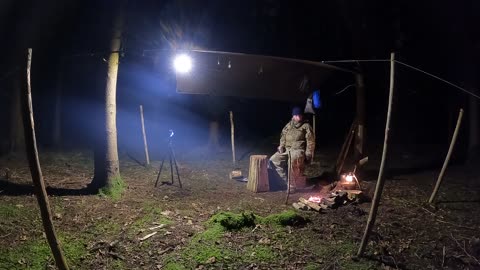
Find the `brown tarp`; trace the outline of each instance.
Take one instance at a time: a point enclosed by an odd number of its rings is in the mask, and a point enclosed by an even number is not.
[[[177,92],[184,94],[203,94],[217,96],[227,96],[257,98],[285,101],[304,101],[314,89],[320,89],[330,77],[336,73],[351,73],[350,71],[322,63],[302,60],[267,56],[224,52],[195,50],[181,52],[190,56],[192,60],[192,68],[189,73],[176,73]]]

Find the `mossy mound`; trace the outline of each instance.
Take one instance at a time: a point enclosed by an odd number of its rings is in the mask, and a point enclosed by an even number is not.
[[[245,227],[254,227],[255,225],[256,216],[250,212],[245,212],[238,214],[233,213],[229,212],[219,212],[211,217],[208,222],[210,224],[217,224],[221,225],[224,229],[229,230],[239,230]]]
[[[294,211],[293,210],[289,210],[278,214],[273,214],[268,216],[264,218],[262,218],[261,223],[273,225],[288,226],[299,226],[304,224],[309,221],[303,217],[299,215]]]
[[[209,219],[208,224],[218,224],[222,226],[225,230],[239,230],[246,227],[253,227],[257,224],[263,224],[281,226],[299,226],[304,224],[309,221],[292,210],[288,210],[281,213],[269,215],[270,216],[264,217],[258,216],[251,212],[245,212],[238,214],[233,213],[229,212],[220,212],[214,215]]]

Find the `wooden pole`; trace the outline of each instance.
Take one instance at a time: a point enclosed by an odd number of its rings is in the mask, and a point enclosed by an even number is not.
[[[356,84],[356,119],[357,123],[355,141],[354,155],[356,160],[359,160],[364,157],[365,149],[365,139],[366,127],[365,129],[366,121],[366,107],[365,88],[364,79],[362,74],[360,70],[355,76]]]
[[[316,114],[313,114],[313,132],[316,139]]]
[[[236,163],[235,145],[234,142],[234,126],[233,113],[231,110],[229,113],[230,117],[231,131],[231,140],[232,154],[232,158],[233,164],[235,167]]]
[[[48,243],[53,254],[57,267],[62,270],[68,269],[68,266],[64,256],[63,256],[60,244],[57,239],[51,215],[49,203],[41,170],[36,141],[33,112],[31,90],[30,76],[32,53],[32,49],[29,47],[28,52],[26,70],[26,93],[22,95],[23,111],[24,122],[23,120],[26,148],[26,152],[35,192],[39,206],[43,225]]]
[[[347,134],[346,135],[344,142],[342,145],[339,155],[335,164],[335,168],[336,172],[339,167],[340,163],[343,158],[344,154],[344,152],[349,141],[350,141],[350,137],[355,130],[356,121],[355,119],[352,123],[350,128]]]
[[[144,106],[140,105],[140,109],[141,123],[143,139],[144,144],[144,148],[146,160],[146,164],[148,165],[150,164],[148,148],[147,140],[146,135],[144,121],[143,107]]]
[[[287,150],[288,159],[287,164],[288,164],[287,179],[287,192],[285,202],[286,206],[288,203],[290,193],[291,181],[291,175],[292,167],[291,154],[290,150]]]
[[[456,127],[453,135],[447,155],[440,173],[437,180],[435,187],[428,202],[433,203],[437,195],[440,186],[443,179],[444,174],[448,165],[453,149],[455,145],[459,129],[461,125],[464,111],[463,109],[460,109],[459,115],[457,121]]]
[[[395,54],[391,52],[390,66],[391,70],[390,75],[390,85],[387,115],[384,141],[382,157],[374,195],[365,231],[359,248],[356,256],[362,256],[366,247],[369,237],[374,225],[381,196],[385,180],[384,173],[385,163],[388,145],[388,138],[389,132],[392,106],[394,85],[394,80]]]
[[[351,132],[347,142],[346,147],[344,150],[343,155],[340,161],[340,163],[337,168],[337,175],[340,175],[341,172],[347,156],[350,149],[351,144],[352,146],[353,137],[354,139],[355,127]]]

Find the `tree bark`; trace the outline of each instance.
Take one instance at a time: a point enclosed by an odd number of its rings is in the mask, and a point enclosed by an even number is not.
[[[21,79],[22,81],[21,75],[17,75],[14,79],[12,92],[13,91],[11,107],[10,116],[10,133],[9,152],[11,153],[21,151],[25,149],[24,131],[22,123],[22,118],[21,95],[22,91],[21,86]]]
[[[28,49],[28,53],[26,69],[25,92],[22,96],[23,110],[23,119],[26,149],[26,153],[34,186],[34,190],[36,195],[47,240],[53,254],[57,267],[62,270],[68,268],[65,258],[62,253],[60,243],[58,242],[51,216],[50,208],[39,160],[35,134],[33,113],[31,92],[30,75],[31,60],[32,54],[32,49]]]
[[[219,138],[219,122],[217,121],[211,121],[209,124],[209,140],[208,145],[210,150],[214,152],[218,151],[220,147]]]
[[[60,61],[60,63],[58,73],[57,83],[56,87],[55,100],[54,122],[53,133],[53,144],[55,147],[59,147],[61,143],[61,122],[62,116],[61,107],[62,97],[61,99],[62,94],[63,80],[63,74],[64,62],[63,57]]]
[[[474,159],[479,153],[480,148],[479,139],[479,119],[478,117],[479,113],[478,104],[479,100],[472,96],[469,96],[469,132],[468,153],[469,159]]]
[[[102,159],[95,162],[95,166],[101,166],[100,169],[95,168],[95,173],[94,180],[92,183],[93,188],[111,188],[114,180],[120,177],[119,163],[117,143],[116,110],[116,91],[119,62],[119,53],[121,42],[123,23],[123,9],[120,7],[114,19],[113,32],[110,48],[111,51],[109,56],[108,63],[107,79],[105,91],[105,126],[104,133],[105,143],[99,151],[95,153],[95,159]]]

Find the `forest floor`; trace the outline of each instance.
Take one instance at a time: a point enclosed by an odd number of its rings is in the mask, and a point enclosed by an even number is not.
[[[480,269],[480,180],[475,171],[453,166],[449,169],[439,194],[439,202],[434,208],[426,203],[439,170],[403,170],[387,174],[387,179],[375,227],[363,259],[355,257],[370,209],[370,203],[352,204],[320,212],[293,210],[292,203],[315,192],[291,194],[289,203],[285,204],[286,191],[251,193],[246,188],[246,183],[230,180],[228,175],[233,168],[229,151],[217,153],[214,159],[200,153],[179,154],[178,159],[183,188],[173,185],[154,186],[160,162],[156,160],[148,167],[141,166],[126,155],[121,156],[121,172],[126,188],[122,196],[116,199],[82,192],[93,176],[93,154],[88,152],[41,153],[42,170],[47,183],[54,224],[71,269]],[[37,202],[33,192],[29,170],[25,159],[11,156],[0,159],[0,269],[53,269],[54,263],[44,235]],[[307,169],[308,176],[314,177],[326,170],[335,159],[335,155],[319,154]],[[370,195],[377,178],[373,162],[371,172],[363,174],[361,181]],[[234,226],[226,228],[215,222],[229,217]],[[247,158],[242,158],[238,165],[247,174]],[[169,167],[162,174],[162,180],[169,181]],[[155,231],[154,236],[139,240]]]

